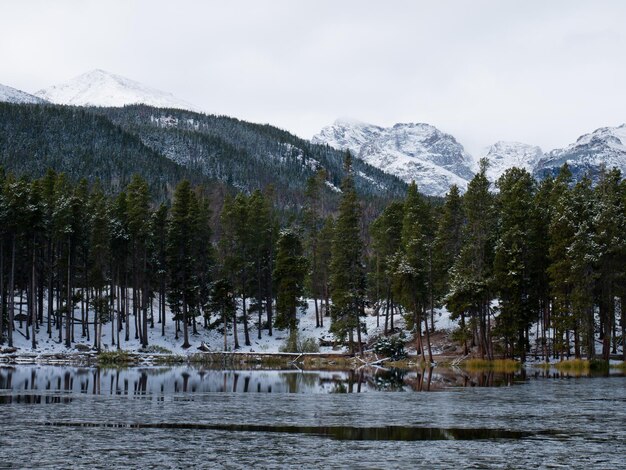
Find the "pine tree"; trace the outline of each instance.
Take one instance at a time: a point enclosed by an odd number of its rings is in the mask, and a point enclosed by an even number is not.
[[[245,195],[240,193],[234,199],[226,198],[221,215],[222,230],[221,249],[225,272],[237,290],[242,303],[242,316],[245,344],[250,345],[247,321],[247,301],[253,277],[254,266],[251,260],[251,242],[253,234],[252,229],[248,223],[249,219],[249,208],[248,199]],[[239,349],[237,326],[237,315],[235,315],[233,322],[234,348]]]
[[[320,311],[320,326],[323,327],[323,318],[330,316],[330,282],[331,272],[330,272],[332,256],[332,244],[334,236],[334,219],[329,215],[325,220],[319,233],[317,250],[316,265],[315,269],[319,275],[320,302],[321,306]]]
[[[127,188],[127,217],[131,248],[133,281],[133,311],[137,322],[136,337],[140,339],[143,348],[148,347],[148,284],[147,269],[148,257],[147,246],[150,229],[149,225],[150,219],[150,197],[147,182],[135,174]],[[141,317],[138,315],[141,310]]]
[[[373,223],[370,228],[374,258],[374,265],[372,270],[370,287],[374,290],[372,297],[376,299],[377,326],[379,326],[378,314],[384,302],[385,308],[385,318],[384,333],[387,334],[389,330],[389,321],[391,313],[391,328],[393,329],[394,296],[392,291],[393,285],[392,279],[396,268],[396,254],[400,251],[402,243],[402,227],[404,216],[404,204],[400,202],[391,202]]]
[[[165,204],[161,204],[157,210],[153,213],[151,224],[152,229],[151,238],[151,255],[150,265],[154,277],[153,281],[156,286],[158,294],[158,321],[161,325],[161,335],[165,337],[166,319],[165,311],[166,301],[166,288],[168,279],[167,252],[168,212],[168,208]],[[201,243],[206,244],[207,240],[205,240]]]
[[[534,198],[534,182],[530,174],[525,170],[517,168],[510,168],[498,180],[497,185],[500,191],[497,200],[500,217],[498,223],[498,238],[495,248],[494,271],[494,290],[500,297],[500,314],[497,320],[496,331],[502,338],[511,356],[518,354],[524,363],[528,340],[528,329],[536,314],[536,305],[531,305],[531,294],[533,286],[533,248],[530,244],[533,240]]]
[[[110,216],[106,199],[99,184],[97,182],[92,191],[89,207],[91,212],[91,226],[89,242],[90,247],[89,268],[89,284],[97,292],[93,302],[95,313],[95,321],[97,325],[97,333],[95,339],[97,349],[101,350],[102,325],[108,322],[111,311],[108,300],[105,294],[105,289],[109,280],[110,254],[111,239],[110,228]]]
[[[460,318],[460,336],[463,341],[466,354],[468,339],[478,346],[481,357],[493,358],[491,335],[491,312],[490,305],[492,296],[489,285],[492,273],[493,259],[493,244],[495,232],[495,213],[493,196],[490,190],[490,184],[486,176],[488,162],[482,159],[479,173],[470,181],[467,192],[463,197],[463,207],[466,223],[463,229],[463,244],[451,271],[450,291],[446,298],[446,304],[453,318]]]
[[[211,311],[218,312],[221,318],[223,329],[223,343],[224,351],[228,351],[227,342],[227,329],[228,321],[236,316],[236,299],[232,285],[229,280],[225,278],[217,279],[212,287],[209,308]]]
[[[589,358],[593,358],[595,350],[594,287],[598,277],[598,264],[600,260],[600,251],[598,243],[600,234],[596,232],[596,206],[590,180],[585,177],[578,182],[571,191],[571,198],[569,202],[574,224],[574,232],[567,250],[567,259],[569,263],[570,307],[569,317],[566,322],[566,334],[569,338],[569,330],[572,330],[574,341],[574,351],[577,358],[581,358],[580,336],[582,335],[584,345]],[[569,339],[566,346],[568,356],[570,351]]]
[[[361,212],[352,177],[352,157],[347,151],[344,164],[346,176],[341,186],[342,196],[332,242],[332,256],[330,272],[330,280],[332,303],[331,313],[332,319],[331,331],[340,339],[344,339],[348,334],[351,352],[354,353],[353,334],[355,327],[357,331],[359,349],[362,350],[361,337],[361,323],[359,317],[364,308],[365,284],[365,271],[363,261],[363,245],[360,232]]]
[[[130,237],[128,225],[128,208],[126,191],[123,191],[118,194],[113,203],[111,218],[111,249],[113,269],[120,292],[120,302],[118,310],[118,323],[117,327],[118,331],[122,327],[120,319],[123,318],[125,325],[125,341],[129,341],[130,337],[130,323],[129,319],[130,311],[129,279],[130,271]],[[120,348],[119,335],[117,342],[118,348]]]
[[[590,257],[597,258],[598,282],[597,286],[601,337],[603,343],[602,354],[603,360],[608,361],[610,353],[617,353],[616,341],[611,341],[616,328],[616,297],[623,297],[623,288],[625,278],[626,248],[626,236],[622,228],[626,225],[626,208],[623,197],[621,185],[622,174],[618,169],[602,171],[594,192],[597,203],[594,213],[595,236],[593,240],[598,244],[590,248],[589,253]],[[590,332],[589,341],[592,333]]]
[[[269,198],[258,190],[249,197],[248,218],[247,223],[251,229],[250,254],[253,264],[251,285],[251,289],[254,293],[255,301],[250,307],[249,313],[257,312],[258,317],[257,330],[257,336],[260,340],[263,327],[262,316],[268,308],[267,296],[268,284],[271,283],[272,247],[274,240],[274,235],[271,204]],[[268,327],[271,320],[268,316]]]
[[[302,305],[300,299],[304,294],[304,283],[309,264],[305,256],[301,241],[298,235],[290,230],[285,230],[280,235],[277,243],[276,258],[276,265],[273,273],[276,287],[276,316],[275,327],[282,329],[287,327],[292,331],[296,330],[297,320],[296,314],[298,307]]]
[[[414,181],[409,187],[406,198],[404,203],[400,250],[397,254],[394,276],[394,289],[397,296],[404,307],[411,314],[408,318],[415,332],[418,348],[423,358],[426,347],[429,353],[429,361],[432,362],[432,352],[430,347],[428,321],[425,312],[428,301],[428,286],[429,266],[428,261],[429,253],[426,229],[428,223],[425,203],[418,191]],[[426,324],[427,345],[425,347],[422,340],[422,321]]]
[[[193,194],[189,181],[183,180],[176,186],[168,230],[167,253],[167,258],[169,269],[168,299],[172,310],[178,320],[183,322],[183,348],[190,348],[188,326],[189,291],[193,273],[192,244],[193,240],[192,235],[193,221],[190,216]]]
[[[553,216],[551,203],[554,181],[552,177],[547,177],[538,184],[533,203],[534,211],[531,223],[531,231],[532,235],[531,246],[533,247],[531,260],[532,272],[531,276],[532,282],[530,297],[530,304],[535,306],[537,310],[536,320],[537,324],[536,335],[537,346],[536,353],[539,353],[539,345],[544,360],[549,361],[548,344],[548,339],[547,335],[550,329],[550,318],[551,300],[548,268],[550,263],[549,252],[550,241],[549,222]]]
[[[552,301],[551,323],[553,330],[553,355],[559,355],[563,358],[566,346],[564,340],[571,325],[571,259],[568,254],[577,230],[576,225],[576,217],[571,204],[571,192],[570,187],[572,176],[568,166],[564,165],[557,176],[553,185],[551,198],[552,216],[550,220],[549,231],[550,240],[549,251],[550,264],[548,268]]]
[[[323,190],[327,175],[325,170],[322,169],[308,179],[305,193],[306,199],[306,205],[304,209],[303,225],[304,225],[306,237],[306,249],[308,258],[311,260],[311,269],[308,281],[310,294],[313,298],[316,318],[316,327],[323,327],[323,318],[318,301],[323,298],[324,292],[324,287],[322,281],[321,267],[319,261],[319,241],[320,231],[323,225],[324,201]]]
[[[211,283],[214,265],[214,255],[213,246],[211,242],[212,230],[210,225],[211,213],[208,200],[200,193],[191,198],[190,216],[191,222],[191,251],[192,273],[191,282],[193,287],[190,293],[191,304],[193,308],[193,322],[194,334],[197,334],[195,317],[203,315],[209,301]]]
[[[461,250],[462,242],[462,234],[464,223],[464,216],[462,204],[462,199],[457,185],[452,185],[446,195],[443,207],[438,222],[434,245],[435,287],[436,296],[438,301],[448,292],[450,280],[450,271]]]

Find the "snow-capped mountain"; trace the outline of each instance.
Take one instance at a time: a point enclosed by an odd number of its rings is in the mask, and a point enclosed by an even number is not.
[[[498,141],[487,149],[482,156],[490,162],[487,171],[487,176],[490,181],[494,182],[508,169],[514,167],[525,169],[532,173],[536,165],[544,155],[540,147],[517,142]]]
[[[604,127],[579,137],[576,142],[564,148],[550,151],[536,164],[535,175],[541,177],[551,174],[556,175],[561,167],[566,161],[576,180],[588,172],[592,177],[597,174],[603,166],[608,169],[616,167],[626,174],[626,123],[616,127]]]
[[[191,104],[176,98],[172,94],[152,88],[130,79],[101,70],[97,69],[81,75],[66,82],[43,89],[35,93],[35,95],[53,103],[80,106],[119,107],[131,104],[144,104],[155,107],[184,109],[198,111],[198,109]]]
[[[39,104],[44,103],[47,101],[41,98],[11,87],[0,84],[0,102],[5,102],[21,104]]]
[[[402,123],[386,128],[354,120],[340,119],[333,124],[324,128],[312,138],[313,143],[326,144],[339,149],[348,149],[358,158],[386,172],[397,176],[408,182],[415,181],[423,194],[442,196],[448,191],[451,184],[457,184],[463,191],[473,175],[475,167],[472,158],[456,140],[453,136],[442,132],[433,126],[422,123]]]

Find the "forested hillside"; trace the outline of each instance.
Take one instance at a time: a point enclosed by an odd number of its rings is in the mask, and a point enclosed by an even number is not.
[[[307,179],[319,170],[325,170],[328,185],[325,192],[337,192],[345,173],[343,169],[343,152],[323,145],[316,145],[270,125],[255,124],[224,116],[205,115],[179,109],[160,109],[143,106],[127,106],[123,108],[97,108],[93,111],[104,115],[128,132],[138,136],[144,144],[173,160],[196,171],[228,183],[241,190],[261,189],[271,184],[278,191],[283,204],[301,204]],[[354,180],[357,191],[362,197],[403,197],[407,185],[399,179],[356,159]]]
[[[146,179],[155,197],[162,200],[170,195],[176,183],[185,177],[198,184],[208,182],[208,178],[180,166],[143,144],[140,139],[126,132],[105,118],[79,108],[45,105],[20,105],[0,103],[0,165],[17,175],[42,176],[50,168],[64,173],[72,180],[86,178],[91,181],[99,179],[106,190],[115,194],[128,183],[133,174],[140,174]]]
[[[130,106],[122,108],[84,108],[50,105],[21,105],[0,103],[0,164],[17,175],[42,176],[48,168],[64,173],[72,180],[84,178],[92,182],[99,179],[105,191],[115,194],[129,182],[132,174],[139,174],[147,181],[154,196],[161,201],[171,198],[175,184],[185,178],[195,184],[215,187],[225,185],[233,190],[251,192],[257,189],[270,190],[280,211],[292,212],[303,205],[307,179],[321,171],[326,181],[322,189],[326,201],[325,210],[329,212],[337,207],[340,183],[344,176],[342,165],[343,154],[326,146],[314,145],[287,132],[268,125],[253,124],[227,117],[209,116],[188,111],[158,109],[145,106]],[[389,200],[403,195],[407,185],[398,179],[359,161],[355,163],[355,186],[365,205],[370,218],[376,215]]]

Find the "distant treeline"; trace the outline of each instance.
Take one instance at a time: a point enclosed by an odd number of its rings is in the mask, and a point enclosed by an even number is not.
[[[468,352],[473,347],[484,359],[499,356],[526,358],[529,353],[546,357],[595,356],[596,337],[602,341],[602,357],[607,359],[624,340],[626,325],[620,306],[626,297],[626,186],[617,170],[604,171],[594,188],[586,177],[574,184],[566,165],[556,177],[536,182],[526,170],[512,168],[497,181],[495,193],[486,177],[486,161],[463,196],[454,185],[442,203],[423,197],[413,183],[404,200],[392,201],[372,223],[364,224],[363,204],[355,188],[351,155],[345,155],[339,207],[328,216],[327,176],[322,169],[308,179],[303,195],[303,207],[289,218],[279,217],[271,189],[227,195],[215,215],[209,189],[184,180],[176,186],[171,203],[158,203],[147,182],[137,175],[116,195],[107,195],[98,182],[74,181],[51,170],[38,180],[0,173],[0,340],[13,344],[16,322],[30,326],[25,331],[35,348],[37,335],[55,336],[70,348],[76,335],[93,337],[94,346],[100,349],[103,324],[110,324],[112,344],[120,348],[132,335],[148,347],[148,331],[174,321],[184,347],[190,346],[190,333],[200,328],[223,328],[224,338],[232,330],[235,349],[252,336],[272,335],[274,327],[295,329],[303,297],[313,298],[318,327],[328,320],[337,339],[347,341],[353,351],[362,348],[363,317],[368,306],[384,316],[385,334],[395,334],[394,317],[403,314],[415,336],[419,354],[432,356],[429,337],[435,328],[434,308],[445,305],[459,323],[455,335]]]

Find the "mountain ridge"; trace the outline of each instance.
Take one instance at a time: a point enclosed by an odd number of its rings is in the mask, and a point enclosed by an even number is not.
[[[427,123],[398,123],[390,127],[383,127],[356,120],[342,118],[337,120],[331,125],[325,127],[310,140],[315,143],[328,145],[334,148],[351,151],[355,157],[398,177],[407,182],[416,181],[421,191],[428,195],[442,196],[448,191],[450,184],[456,184],[464,190],[474,171],[474,165],[471,157],[454,137]]]
[[[366,191],[399,193],[399,184],[381,175],[392,175],[406,182],[416,181],[420,191],[427,195],[443,196],[453,183],[463,191],[478,168],[478,158],[474,159],[455,137],[427,123],[399,123],[385,127],[350,118],[340,118],[307,141],[270,131],[268,136],[260,137],[270,125],[248,123],[233,118],[229,121],[203,114],[195,106],[172,95],[115,74],[96,69],[63,83],[49,87],[32,94],[0,84],[0,101],[17,104],[62,105],[76,106],[105,114],[112,120],[115,113],[107,110],[141,106],[162,110],[150,114],[151,123],[138,118],[140,113],[131,110],[121,111],[129,115],[135,113],[134,124],[124,123],[126,117],[115,123],[134,135],[139,136],[146,145],[180,165],[199,165],[196,169],[218,177],[229,164],[222,164],[219,171],[215,165],[217,148],[222,148],[222,154],[239,155],[231,161],[228,179],[239,172],[242,188],[254,180],[233,166],[235,161],[242,165],[249,159],[267,159],[267,165],[296,163],[309,171],[321,168],[332,168],[327,184],[336,190],[339,185],[337,178],[339,154],[327,153],[313,146],[320,144],[337,150],[351,150],[358,165],[366,164],[355,171],[358,184]],[[526,169],[539,179],[556,174],[564,163],[568,163],[576,180],[585,174],[598,175],[602,167],[616,167],[626,174],[626,124],[614,127],[602,127],[579,137],[571,144],[544,153],[538,146],[517,142],[497,141],[482,152],[480,157],[489,160],[487,176],[493,183],[509,168],[514,166]],[[269,181],[281,172],[275,169],[259,180]],[[182,112],[195,113],[189,117],[174,117]]]
[[[18,104],[42,104],[47,102],[46,100],[18,89],[11,87],[6,85],[0,84],[0,102],[4,102]]]
[[[131,79],[99,69],[95,69],[63,82],[37,91],[34,95],[55,104],[80,106],[117,107],[135,104],[143,104],[159,108],[187,109],[197,112],[201,112],[197,107],[183,100],[176,98],[173,94],[153,88]]]

